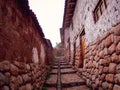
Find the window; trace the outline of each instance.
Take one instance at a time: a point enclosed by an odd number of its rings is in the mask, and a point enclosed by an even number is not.
[[[93,12],[94,16],[95,23],[96,22],[97,22],[100,17],[103,13],[106,8],[107,8],[106,4],[106,0],[99,0],[99,1]]]

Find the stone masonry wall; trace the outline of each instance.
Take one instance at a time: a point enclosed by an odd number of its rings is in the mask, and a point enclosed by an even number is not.
[[[119,24],[114,27],[113,27],[107,32],[102,35],[102,37],[99,37],[94,41],[95,42],[86,47],[85,63],[82,74],[84,79],[86,80],[88,86],[92,86],[93,89],[106,90],[120,90],[120,24]]]
[[[46,70],[48,69],[45,65],[41,65],[32,63],[26,63],[15,61],[12,62],[5,60],[1,62],[0,63],[0,90],[33,90],[31,89],[35,90],[33,89],[39,90],[37,89],[41,90],[43,84],[45,79],[46,74]]]
[[[49,57],[51,57],[50,55],[47,57],[47,54],[50,53],[51,48],[50,50],[49,48],[49,52],[46,51],[49,45],[47,45],[46,40],[44,37],[44,35],[35,15],[29,8],[27,0],[0,0],[0,90],[28,90],[37,89],[41,90],[43,84],[45,79],[46,73],[49,67],[48,64],[46,67],[46,63]]]

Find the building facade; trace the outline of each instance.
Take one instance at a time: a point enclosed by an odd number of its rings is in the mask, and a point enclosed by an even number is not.
[[[45,80],[46,73],[47,73],[49,65],[48,65],[52,56],[52,46],[50,40],[46,39],[43,32],[41,27],[40,26],[34,13],[29,9],[28,0],[0,0],[0,90],[41,90],[43,84]]]
[[[87,85],[95,89],[104,90],[102,89],[109,90],[119,90],[120,88],[120,71],[119,73],[120,65],[120,7],[120,1],[118,0],[66,0],[65,3],[65,9],[63,21],[63,25],[61,31],[62,32],[61,37],[63,37],[62,42],[67,52],[66,57],[70,64],[74,66],[80,73],[82,76],[86,81]]]

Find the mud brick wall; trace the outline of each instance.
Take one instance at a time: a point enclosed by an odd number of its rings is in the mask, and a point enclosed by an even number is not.
[[[27,90],[38,89],[40,90],[44,81],[46,74],[48,66],[46,68],[46,63],[49,57],[51,57],[50,55],[46,55],[52,50],[50,46],[44,37],[44,35],[35,15],[29,8],[28,1],[26,0],[0,0],[0,90]],[[49,45],[49,52],[47,52],[47,49]]]
[[[93,89],[97,89],[101,90],[105,89],[106,90],[120,90],[120,24],[117,25],[113,27],[105,33],[102,36],[102,37],[97,38],[95,42],[94,43],[89,45],[86,49],[85,63],[85,67],[83,69],[83,74],[82,72],[83,77],[86,81],[88,86],[92,86]]]

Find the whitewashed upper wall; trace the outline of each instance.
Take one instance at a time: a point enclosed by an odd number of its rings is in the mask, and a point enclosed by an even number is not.
[[[85,33],[86,43],[87,45],[91,42],[95,40],[98,36],[102,36],[103,33],[108,30],[113,26],[120,22],[120,0],[106,0],[107,2],[107,9],[103,12],[102,17],[101,15],[99,19],[95,24],[94,20],[93,15],[94,8],[96,7],[98,0],[78,0],[77,3],[74,14],[73,19],[73,27],[74,25],[73,31],[71,27],[69,28],[70,34],[70,39],[72,44],[74,41],[73,37],[74,38],[77,35],[80,30],[81,30],[82,26],[84,26],[86,35]]]

